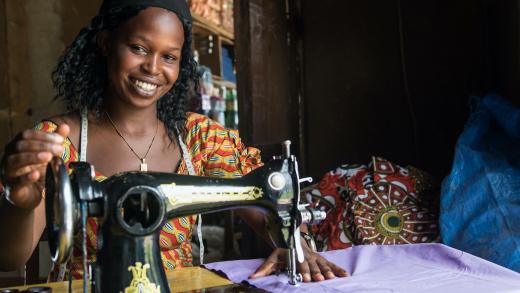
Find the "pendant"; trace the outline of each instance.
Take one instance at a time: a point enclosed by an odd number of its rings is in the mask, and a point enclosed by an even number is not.
[[[144,158],[142,160],[141,158],[140,171],[145,172],[147,172],[147,165]]]

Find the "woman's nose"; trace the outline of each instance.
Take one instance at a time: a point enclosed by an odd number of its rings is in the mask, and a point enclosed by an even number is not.
[[[151,75],[156,75],[158,74],[160,69],[159,66],[160,66],[159,61],[159,56],[155,54],[152,54],[148,56],[142,66],[143,71],[148,74]]]

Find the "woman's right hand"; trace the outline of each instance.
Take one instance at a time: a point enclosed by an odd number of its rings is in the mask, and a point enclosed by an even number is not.
[[[2,183],[10,187],[10,200],[16,207],[27,209],[32,209],[39,205],[42,199],[42,193],[44,186],[45,175],[47,163],[55,156],[61,156],[63,152],[63,143],[70,131],[69,125],[63,124],[57,128],[56,132],[52,133],[31,129],[26,130],[20,133],[6,146],[4,156],[0,167],[2,171]]]

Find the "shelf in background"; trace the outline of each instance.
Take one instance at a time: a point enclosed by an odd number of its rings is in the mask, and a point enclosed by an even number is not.
[[[223,28],[219,27],[200,16],[194,13],[192,15],[193,20],[193,24],[194,28],[196,26],[202,28],[211,32],[214,34],[221,36],[222,40],[227,43],[232,44],[234,43],[234,34],[231,32]]]
[[[217,75],[213,75],[213,83],[217,86],[223,86],[227,88],[234,89],[236,89],[236,84],[232,82],[226,80],[222,80],[222,78],[221,77]]]

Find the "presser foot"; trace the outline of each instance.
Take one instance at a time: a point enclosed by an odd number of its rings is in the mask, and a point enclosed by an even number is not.
[[[297,273],[292,276],[289,276],[289,284],[293,286],[298,287],[299,285],[303,280],[303,278],[301,274],[299,273]]]

